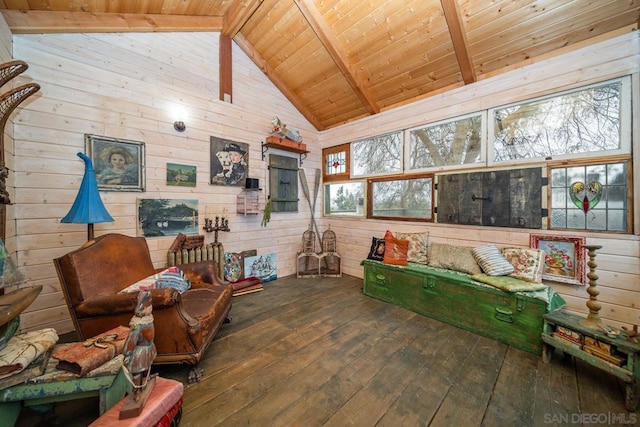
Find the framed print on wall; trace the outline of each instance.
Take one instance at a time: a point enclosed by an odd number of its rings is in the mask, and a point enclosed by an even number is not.
[[[94,167],[99,190],[108,191],[145,191],[145,146],[143,142],[134,141],[109,137],[85,134],[85,153],[92,160]]]
[[[169,163],[167,163],[167,176],[166,185],[177,186],[196,187],[197,171],[197,167],[188,165]]]
[[[210,183],[214,185],[236,186],[240,186],[244,187],[249,173],[249,144],[224,139],[212,136],[210,139]]]
[[[545,252],[545,259],[543,270],[542,278],[547,280],[578,285],[584,285],[586,282],[586,272],[585,265],[586,251],[584,247],[586,243],[586,238],[582,237],[539,235],[532,235],[530,237],[530,246],[541,250]]]

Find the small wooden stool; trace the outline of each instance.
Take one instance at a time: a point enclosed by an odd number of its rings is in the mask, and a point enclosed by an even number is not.
[[[120,410],[126,399],[123,399],[106,412],[90,425],[92,427],[99,427],[103,426],[108,427],[135,426],[161,426],[178,425],[182,412],[183,384],[174,380],[157,377],[152,392],[141,413],[138,417],[120,420],[119,417]]]

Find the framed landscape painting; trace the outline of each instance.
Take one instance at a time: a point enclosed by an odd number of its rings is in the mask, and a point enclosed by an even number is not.
[[[545,252],[545,257],[542,278],[548,280],[558,282],[580,285],[586,284],[586,272],[585,265],[586,251],[584,247],[587,240],[583,237],[560,236],[544,235],[532,235],[530,237],[530,246],[541,250]]]

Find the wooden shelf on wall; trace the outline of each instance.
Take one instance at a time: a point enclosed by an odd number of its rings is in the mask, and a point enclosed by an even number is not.
[[[269,148],[277,149],[290,152],[296,153],[300,155],[300,165],[307,156],[308,152],[306,144],[293,141],[282,138],[272,135],[271,135],[266,138],[266,141],[261,143],[262,149],[262,158],[264,161],[265,155]]]

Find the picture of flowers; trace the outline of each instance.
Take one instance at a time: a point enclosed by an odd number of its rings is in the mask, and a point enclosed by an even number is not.
[[[586,273],[585,266],[586,250],[583,248],[587,240],[583,237],[578,237],[542,235],[530,235],[530,246],[541,250],[545,252],[545,259],[542,278],[548,280],[558,282],[580,285],[586,284]]]

